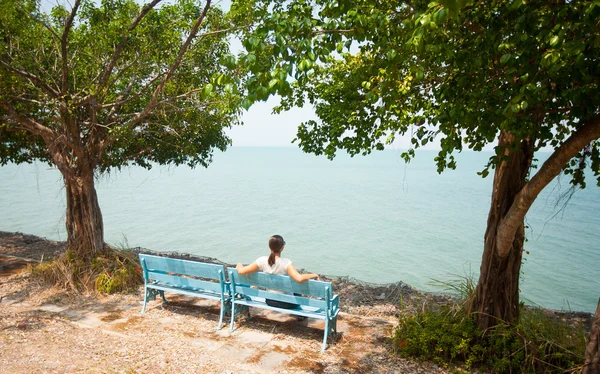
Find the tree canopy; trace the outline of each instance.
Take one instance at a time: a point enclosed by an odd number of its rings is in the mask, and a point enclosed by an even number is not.
[[[102,171],[130,164],[151,167],[152,163],[167,164],[208,165],[213,148],[224,149],[230,142],[223,129],[238,123],[239,99],[233,76],[237,73],[224,65],[230,51],[225,31],[232,25],[220,8],[211,7],[210,1],[202,8],[193,1],[184,0],[157,6],[157,0],[143,6],[132,0],[76,1],[71,9],[56,5],[48,15],[42,12],[35,1],[26,0],[14,1],[1,0],[0,8],[0,162],[28,162],[38,159],[66,167],[86,151],[91,156],[94,169]],[[46,148],[50,144],[65,151],[64,158],[53,154]]]
[[[535,150],[559,147],[573,132],[598,116],[600,106],[598,61],[600,50],[598,18],[600,7],[593,2],[529,1],[507,1],[475,2],[456,13],[456,2],[411,1],[407,2],[369,1],[263,2],[275,10],[247,39],[248,56],[269,50],[270,72],[257,72],[256,79],[272,92],[285,96],[280,110],[310,102],[315,108],[320,121],[310,121],[299,126],[298,139],[303,150],[333,157],[339,148],[352,154],[365,153],[382,148],[399,134],[411,134],[414,149],[438,138],[442,149],[436,159],[439,171],[457,166],[451,153],[467,148],[477,151],[496,140],[501,129],[509,130],[516,140],[528,138],[535,142]],[[597,177],[600,170],[598,143],[593,142],[565,167],[565,173],[573,175],[573,183],[583,186],[582,162],[589,161]],[[283,78],[282,71],[294,78],[295,95]],[[495,166],[500,159],[494,157],[481,173],[487,175],[489,166]],[[404,157],[414,155],[411,149]]]

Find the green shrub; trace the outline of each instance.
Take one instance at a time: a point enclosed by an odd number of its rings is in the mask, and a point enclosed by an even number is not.
[[[479,346],[482,334],[477,328],[473,320],[447,308],[439,311],[427,311],[408,316],[400,319],[400,323],[395,332],[394,340],[398,353],[402,356],[418,358],[422,360],[431,360],[441,365],[460,363],[466,363],[475,364],[480,362],[479,356],[480,352]]]
[[[78,293],[82,291],[87,292],[113,293],[120,292],[129,292],[135,290],[143,281],[141,269],[136,256],[132,251],[124,249],[117,250],[108,247],[105,252],[85,261],[73,251],[68,251],[54,261],[40,264],[32,268],[32,275],[44,282]]]
[[[502,323],[485,333],[478,329],[475,322],[463,308],[447,308],[437,311],[431,310],[422,312],[415,315],[401,317],[393,338],[397,353],[402,356],[432,361],[447,367],[453,365],[484,369],[496,373],[534,372],[559,373],[573,370],[581,366],[584,360],[585,338],[582,326],[572,326],[565,322],[547,315],[540,309],[523,308],[519,322],[512,326]]]

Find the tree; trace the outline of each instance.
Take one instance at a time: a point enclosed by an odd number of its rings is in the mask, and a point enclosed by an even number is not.
[[[479,279],[472,307],[478,318],[478,324],[484,330],[496,324],[498,320],[513,322],[519,314],[519,279],[525,235],[524,217],[541,190],[561,173],[570,175],[573,188],[585,187],[584,168],[590,164],[597,178],[600,173],[600,8],[595,1],[545,1],[498,0],[485,2],[449,1],[376,1],[318,0],[314,6],[305,0],[288,2],[268,1],[260,4],[274,11],[246,39],[247,55],[260,55],[255,59],[270,69],[256,72],[253,80],[273,94],[283,95],[280,111],[308,102],[314,106],[320,121],[310,121],[299,126],[297,140],[304,151],[334,157],[337,150],[344,150],[353,155],[381,150],[399,134],[411,134],[413,147],[402,155],[407,161],[415,155],[414,150],[438,137],[442,149],[435,159],[439,172],[457,167],[453,154],[467,148],[480,152],[487,144],[495,144],[495,154],[480,173],[484,177],[494,170],[493,188]],[[552,155],[539,166],[534,154],[545,147],[553,149]]]
[[[42,13],[36,0],[0,0],[0,165],[41,160],[57,167],[64,179],[67,198],[66,224],[68,248],[88,260],[105,249],[102,217],[94,184],[95,175],[128,165],[138,165],[149,169],[155,164],[209,165],[214,148],[224,150],[230,142],[223,129],[238,123],[239,107],[238,85],[241,71],[234,70],[227,40],[228,32],[235,29],[223,12],[208,0],[201,6],[190,0],[180,0],[159,6],[162,0],[154,0],[142,6],[133,0],[74,0],[71,9],[56,5],[49,14]]]

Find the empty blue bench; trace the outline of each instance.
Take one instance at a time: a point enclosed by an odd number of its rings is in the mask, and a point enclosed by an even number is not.
[[[155,300],[158,293],[166,304],[167,300],[164,295],[165,291],[220,301],[220,315],[217,329],[221,329],[224,314],[229,302],[229,285],[225,280],[225,269],[223,265],[212,264],[143,254],[138,254],[144,278],[144,302],[142,315],[145,311],[147,302],[151,299]]]
[[[300,283],[295,281],[288,276],[268,274],[260,272],[256,272],[249,274],[241,275],[234,269],[229,269],[229,278],[231,294],[236,296],[231,299],[231,318],[230,331],[233,331],[236,313],[236,306],[257,307],[295,315],[324,320],[325,326],[322,350],[326,350],[327,337],[337,333],[337,317],[339,310],[339,300],[338,295],[333,295],[331,283],[312,280]],[[270,306],[266,303],[267,299],[296,304],[299,306],[294,309],[288,309]]]

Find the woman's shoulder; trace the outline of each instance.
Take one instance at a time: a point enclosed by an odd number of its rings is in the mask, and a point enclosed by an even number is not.
[[[292,263],[292,261],[288,258],[280,257],[278,260],[280,263],[287,267],[288,265]]]

